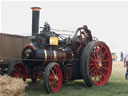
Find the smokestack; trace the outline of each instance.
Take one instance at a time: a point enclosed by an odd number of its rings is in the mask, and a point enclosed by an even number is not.
[[[42,8],[38,7],[34,7],[30,8],[32,9],[32,36],[37,35],[38,34],[39,24],[39,17],[40,9]]]

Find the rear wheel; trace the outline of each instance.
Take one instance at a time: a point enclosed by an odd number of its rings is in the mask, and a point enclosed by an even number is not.
[[[26,81],[25,74],[25,66],[22,64],[16,64],[11,72],[11,75],[12,77],[21,78],[25,81]]]
[[[81,60],[81,73],[84,80],[88,87],[90,87],[94,84],[98,86],[102,86],[102,85],[106,84],[110,76],[112,68],[112,62],[111,53],[108,47],[104,42],[100,41],[93,41],[88,44],[87,45],[84,49],[82,53]]]
[[[58,66],[60,65],[54,62],[50,63],[49,63],[46,68],[45,70],[44,77],[44,82],[45,88],[49,94],[51,91],[53,93],[57,93],[61,88],[63,80],[63,76],[61,68],[62,67]]]

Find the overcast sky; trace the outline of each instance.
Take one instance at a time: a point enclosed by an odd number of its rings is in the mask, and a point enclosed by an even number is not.
[[[89,2],[85,1],[81,2],[77,1],[67,2],[66,1],[62,2],[57,2],[35,1],[37,2],[31,1],[17,1],[19,2],[14,1],[8,2],[10,1],[6,1],[1,2],[1,32],[3,33],[7,33],[25,35],[31,34],[32,14],[30,7],[36,6],[42,8],[40,12],[40,26],[44,26],[43,25],[46,20],[51,25],[52,29],[63,29],[61,30],[68,29],[75,30],[79,27],[84,25],[88,25],[89,29],[92,31],[92,35],[97,37],[100,40],[105,41],[110,48],[112,52],[118,52],[122,51],[126,52],[126,49],[128,52],[128,2],[121,2],[113,1],[115,2],[109,1],[105,2],[97,1],[93,1]]]

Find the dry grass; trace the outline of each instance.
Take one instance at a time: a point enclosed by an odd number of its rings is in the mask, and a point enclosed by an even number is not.
[[[14,78],[10,77],[6,75],[2,76],[0,76],[0,96],[24,96],[25,95],[24,90],[25,92],[25,87],[27,86],[23,80],[22,79]]]
[[[112,73],[112,75],[120,77],[124,79],[125,79],[124,76],[124,75],[126,71],[126,66],[125,68],[123,62],[115,61],[117,62],[113,62]]]

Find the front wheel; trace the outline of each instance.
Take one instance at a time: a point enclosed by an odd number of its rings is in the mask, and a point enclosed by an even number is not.
[[[45,89],[46,89],[48,93],[57,93],[61,88],[63,80],[63,76],[61,68],[62,67],[58,66],[60,65],[55,62],[51,62],[53,63],[49,63],[45,69],[44,77],[44,81]]]
[[[108,80],[111,74],[112,66],[112,62],[111,53],[108,47],[104,42],[100,41],[93,41],[89,43],[88,43],[86,47],[84,49],[81,56],[81,62],[80,67],[81,65],[80,69],[81,67],[81,74],[84,80],[88,87],[91,87],[93,84],[98,86],[102,86],[107,83]]]

